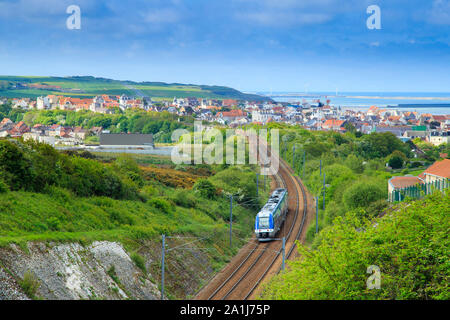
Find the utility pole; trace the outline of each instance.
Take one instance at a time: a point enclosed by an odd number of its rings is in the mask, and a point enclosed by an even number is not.
[[[162,237],[162,269],[161,286],[161,300],[164,300],[164,284],[165,266],[165,234],[163,234]]]
[[[316,211],[316,235],[318,232],[318,209],[319,211],[318,206],[319,205],[318,202],[319,197],[315,197]]]
[[[264,175],[264,193],[266,190],[266,175]]]
[[[230,195],[230,229],[229,233],[230,249],[232,246],[232,207],[233,199],[233,195]]]
[[[304,180],[305,176],[305,167],[306,157],[306,153],[304,150],[303,157],[303,165],[302,176],[302,180]]]
[[[256,196],[258,200],[259,192],[259,175],[260,174],[256,173]]]
[[[282,240],[282,270],[286,269],[285,268],[285,237],[283,237]]]
[[[293,152],[292,161],[292,165],[295,172],[295,166],[294,168],[295,164],[295,143],[293,146]]]
[[[325,178],[325,172],[323,175],[323,210],[325,210],[325,197],[326,193]]]

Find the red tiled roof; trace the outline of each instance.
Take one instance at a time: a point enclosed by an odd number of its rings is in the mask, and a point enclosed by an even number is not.
[[[444,160],[436,162],[423,172],[426,176],[427,174],[445,178],[450,178],[450,159],[444,159]]]
[[[433,115],[432,117],[434,121],[439,121],[437,122],[444,121],[448,118],[444,115]]]
[[[339,127],[343,125],[345,121],[343,120],[329,119],[328,121],[327,119],[323,125],[325,127]]]
[[[222,112],[218,114],[221,115],[224,117],[235,117],[246,116],[246,113],[241,110],[232,110],[228,112]]]
[[[4,124],[12,122],[9,118],[4,118],[0,123],[0,124]]]
[[[423,182],[420,178],[412,176],[397,176],[399,177],[394,177],[389,180],[389,183],[395,188],[404,188],[416,185],[417,184],[423,184]]]

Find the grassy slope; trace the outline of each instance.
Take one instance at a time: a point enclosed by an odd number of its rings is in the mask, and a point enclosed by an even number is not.
[[[143,192],[152,193],[147,202],[127,200],[117,200],[105,197],[77,197],[68,190],[55,187],[50,188],[46,193],[38,193],[19,191],[0,193],[0,246],[11,242],[22,243],[31,240],[118,240],[125,243],[142,238],[159,238],[162,233],[173,234],[191,234],[199,236],[216,234],[216,240],[227,239],[229,203],[225,196],[212,200],[199,197],[190,187],[194,181],[200,177],[185,171],[171,170],[168,157],[140,155],[132,155],[135,161],[141,165],[142,174],[145,179],[153,180]],[[233,229],[238,237],[245,238],[252,231],[254,211],[235,204],[233,211],[234,220]],[[115,154],[100,154],[98,160],[108,162],[112,161],[119,155]],[[172,207],[166,209],[158,206],[157,199],[167,199]],[[199,168],[198,174],[207,176],[209,170]],[[180,189],[184,184],[186,189]]]
[[[140,191],[145,202],[138,200],[117,200],[106,197],[79,197],[67,190],[53,185],[37,192],[15,191],[0,188],[0,247],[14,242],[25,249],[27,242],[34,241],[79,242],[83,244],[103,240],[121,242],[129,252],[136,252],[149,245],[153,248],[149,252],[158,251],[162,234],[173,236],[187,236],[188,240],[179,240],[177,246],[192,240],[192,236],[204,239],[188,247],[198,248],[198,252],[203,252],[209,258],[208,269],[218,270],[235,254],[252,232],[256,211],[233,203],[233,247],[229,246],[228,230],[229,201],[227,197],[218,196],[213,200],[202,197],[191,188],[195,180],[225,170],[219,166],[215,169],[208,167],[188,166],[174,167],[169,157],[159,157],[151,155],[130,155],[139,165],[145,182]],[[97,160],[109,164],[117,158],[119,154],[100,154]],[[183,297],[186,293],[176,285],[178,279],[174,277],[169,287],[176,291],[176,297]],[[268,197],[261,191],[261,203]],[[178,256],[170,256],[167,260],[180,258]],[[253,178],[252,170],[246,172]],[[222,183],[219,189],[226,189]],[[254,194],[255,190],[251,190],[249,194]],[[158,268],[157,262],[153,268]]]
[[[114,200],[106,197],[98,197],[82,198],[76,197],[66,191],[54,190],[53,194],[43,194],[27,192],[10,192],[0,195],[0,246],[12,242],[19,243],[31,240],[84,240],[88,241],[99,240],[108,240],[125,242],[145,238],[152,238],[159,237],[162,233],[175,234],[183,234],[187,233],[199,235],[215,230],[219,233],[227,230],[226,224],[220,218],[220,211],[228,209],[226,201],[210,201],[202,199],[197,208],[190,209],[176,206],[167,213],[157,208],[150,202]],[[235,211],[237,217],[247,222],[252,215],[248,211],[238,207]],[[246,227],[237,222],[234,228],[242,232],[249,231]]]

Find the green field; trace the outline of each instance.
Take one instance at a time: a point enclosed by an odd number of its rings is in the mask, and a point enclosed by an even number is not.
[[[91,97],[102,94],[113,95],[117,95],[140,96],[141,94],[159,99],[164,98],[178,98],[191,97],[215,99],[224,99],[229,98],[247,100],[267,100],[267,98],[255,95],[246,94],[231,88],[219,86],[212,86],[184,84],[175,83],[170,84],[159,82],[143,82],[121,81],[102,78],[88,77],[41,77],[19,76],[0,76],[0,97],[16,98],[23,97],[28,97],[33,98],[52,94],[57,95],[80,97]],[[48,89],[20,88],[14,88],[19,84],[23,85],[30,84],[38,84],[54,86],[60,86],[61,90]]]

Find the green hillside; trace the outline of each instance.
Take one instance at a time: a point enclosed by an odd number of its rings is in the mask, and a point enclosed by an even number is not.
[[[299,247],[301,258],[288,263],[288,271],[278,275],[266,284],[262,298],[267,299],[297,300],[312,299],[327,299],[370,300],[377,299],[422,300],[437,299],[448,300],[450,296],[448,282],[450,273],[449,260],[449,240],[448,236],[449,224],[449,193],[444,194],[438,192],[422,200],[401,203],[389,213],[382,217],[372,220],[360,219],[357,214],[349,212],[344,216],[336,219],[333,226],[325,229],[321,232],[322,240],[317,249],[310,249],[304,246]],[[368,289],[367,282],[371,274],[367,272],[369,266],[379,266],[381,278],[379,289]]]
[[[269,193],[261,189],[256,200],[256,167],[244,166],[174,165],[169,158],[143,155],[94,154],[87,152],[59,152],[50,146],[29,141],[0,139],[0,250],[12,243],[17,244],[25,250],[28,242],[67,243],[75,242],[86,245],[96,241],[109,241],[120,242],[131,255],[151,244],[153,248],[158,248],[162,234],[172,237],[179,237],[177,245],[186,244],[194,238],[199,240],[189,246],[195,252],[183,254],[195,259],[195,254],[200,253],[207,258],[205,266],[211,270],[218,271],[224,266],[252,234],[255,214],[267,199]],[[168,269],[166,294],[174,299],[186,298],[186,293],[179,283],[182,271],[172,272]],[[228,192],[236,195],[233,205],[233,244],[229,246],[229,203]],[[178,265],[179,254],[167,255],[167,265]],[[151,262],[150,273],[158,277],[160,268],[159,262]],[[145,268],[139,259],[134,262],[141,270]],[[200,286],[203,278],[200,274],[194,285]],[[160,279],[152,279],[154,283],[160,283]]]
[[[79,97],[91,97],[102,94],[112,95],[147,96],[154,98],[178,98],[191,97],[217,99],[224,99],[228,98],[235,99],[262,101],[270,98],[250,94],[246,94],[232,88],[221,86],[182,84],[177,83],[169,84],[161,82],[145,82],[123,81],[87,76],[61,77],[42,77],[20,76],[0,76],[0,96],[12,98],[23,97],[29,97],[34,98],[40,96],[52,94]],[[43,85],[43,88],[31,88],[27,86],[35,84]],[[45,88],[45,86],[60,87],[58,88]]]

